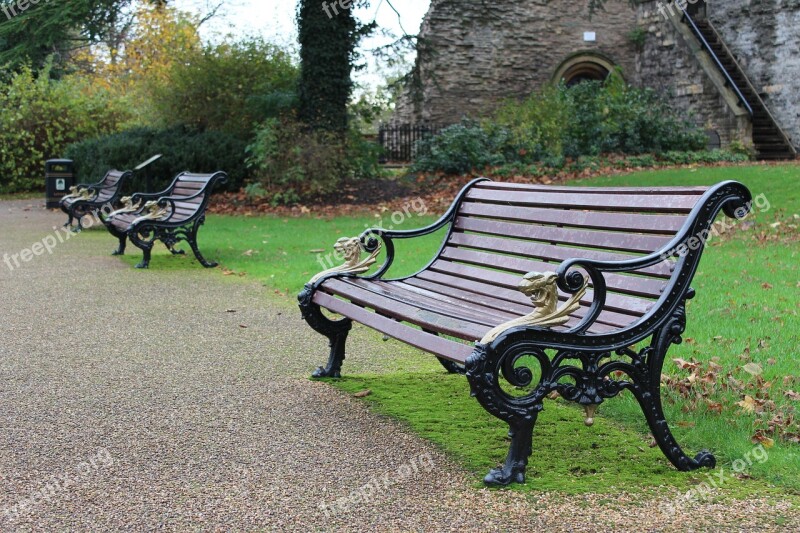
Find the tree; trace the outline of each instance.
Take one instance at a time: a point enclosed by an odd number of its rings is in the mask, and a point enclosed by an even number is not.
[[[0,24],[0,67],[16,71],[27,64],[38,70],[46,63],[48,57],[53,56],[57,66],[64,64],[74,51],[98,42],[113,41],[130,23],[129,13],[136,0],[80,0],[41,2],[37,4],[26,3],[28,9],[22,10],[17,0],[0,0],[0,10],[7,19]],[[169,0],[143,0],[148,4],[165,5]],[[53,69],[50,74],[57,74],[59,70]]]
[[[298,117],[313,129],[344,132],[348,125],[347,106],[354,86],[351,77],[352,71],[358,68],[356,47],[360,39],[376,28],[374,23],[363,25],[358,23],[353,14],[354,7],[368,6],[368,0],[334,0],[330,2],[315,0],[300,0],[297,13],[301,63],[301,72],[298,92],[299,102]]]

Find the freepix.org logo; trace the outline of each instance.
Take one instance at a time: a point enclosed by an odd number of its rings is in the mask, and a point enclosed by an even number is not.
[[[31,7],[43,3],[49,3],[50,0],[16,0],[16,2],[3,2],[0,8],[9,20],[26,11]]]

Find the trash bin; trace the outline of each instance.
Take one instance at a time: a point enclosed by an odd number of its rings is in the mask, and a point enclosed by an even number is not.
[[[60,159],[53,159],[45,162],[46,198],[46,208],[51,209],[55,209],[59,207],[59,203],[62,198],[69,193],[69,188],[75,185],[74,164],[72,160]]]

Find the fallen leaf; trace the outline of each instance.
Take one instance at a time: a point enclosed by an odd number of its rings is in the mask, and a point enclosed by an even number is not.
[[[761,366],[757,363],[752,362],[743,366],[742,369],[752,375],[757,376],[762,374],[763,370]]]
[[[773,285],[769,283],[766,282],[761,284],[762,288],[766,290],[769,290],[773,288]]]
[[[774,440],[771,438],[763,434],[760,430],[755,433],[751,439],[753,444],[759,444],[763,445],[767,449],[774,447]]]
[[[363,391],[355,393],[354,396],[356,398],[364,398],[372,394],[371,390],[368,389]]]
[[[800,393],[791,390],[787,390],[784,394],[787,398],[792,399],[790,400],[800,401]]]
[[[249,249],[241,254],[244,256],[251,257],[255,252],[254,250],[250,249]]]
[[[754,413],[756,408],[756,402],[754,398],[746,394],[743,401],[737,402],[737,405],[741,407],[746,412],[750,413]]]
[[[684,360],[679,358],[677,358],[672,360],[679,368],[687,370],[693,370],[699,367],[698,363],[690,362]]]
[[[239,327],[243,329],[247,329],[249,327],[246,325],[240,325]]]

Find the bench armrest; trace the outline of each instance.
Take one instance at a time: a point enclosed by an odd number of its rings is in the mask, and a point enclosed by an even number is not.
[[[368,279],[379,279],[388,271],[394,261],[394,248],[393,239],[402,239],[420,237],[434,233],[453,222],[466,195],[475,184],[485,181],[490,181],[486,178],[478,178],[473,180],[464,187],[451,205],[447,212],[435,222],[429,226],[413,230],[387,230],[383,228],[371,228],[363,232],[359,238],[363,244],[365,252],[372,252],[378,244],[377,239],[381,240],[386,251],[387,257],[376,273],[368,277]],[[446,238],[441,245],[445,246]]]
[[[485,178],[477,178],[466,185],[462,190],[446,213],[438,220],[429,226],[413,230],[400,231],[381,228],[373,228],[365,230],[359,237],[339,239],[333,248],[346,260],[344,264],[323,271],[311,278],[307,285],[314,289],[327,279],[338,276],[354,276],[365,273],[377,262],[377,258],[380,252],[385,249],[386,253],[386,258],[376,272],[363,279],[379,279],[386,273],[393,263],[395,255],[393,239],[401,239],[418,237],[431,234],[445,227],[453,222],[464,198],[474,184],[489,180]],[[369,255],[364,259],[360,258],[364,252]],[[446,237],[442,244],[442,248],[447,241]],[[440,254],[438,252],[433,260]]]
[[[673,271],[680,273],[687,269],[691,270],[690,276],[679,276],[673,275],[659,302],[667,301],[675,294],[685,295],[690,293],[690,283],[698,264],[712,225],[719,212],[723,211],[728,217],[739,220],[748,216],[752,208],[752,197],[750,191],[738,182],[728,181],[719,184],[710,190],[698,201],[684,225],[671,241],[659,250],[640,258],[623,261],[603,261],[580,258],[572,258],[561,263],[556,272],[558,286],[562,291],[575,294],[585,282],[584,276],[576,269],[581,268],[588,273],[595,294],[590,310],[578,326],[572,329],[570,333],[583,333],[592,325],[602,311],[605,304],[606,288],[604,273],[632,272],[653,266],[673,258],[678,257]]]
[[[632,272],[653,266],[673,258],[677,257],[671,278],[658,301],[636,324],[655,324],[684,300],[693,296],[690,284],[699,263],[704,245],[716,216],[722,211],[731,218],[743,219],[750,213],[752,206],[752,197],[749,190],[739,183],[730,181],[722,183],[711,189],[698,201],[684,225],[671,241],[660,249],[644,257],[622,261],[603,261],[577,257],[565,260],[559,266],[555,273],[530,273],[524,279],[521,290],[530,276],[549,278],[552,283],[550,300],[556,302],[555,287],[572,296],[564,307],[557,309],[552,305],[549,314],[537,313],[511,321],[494,329],[484,339],[485,343],[493,342],[512,329],[542,329],[561,324],[547,324],[555,318],[562,318],[574,310],[569,307],[579,302],[590,282],[593,293],[592,303],[587,313],[579,324],[564,333],[571,336],[584,334],[595,322],[605,307],[607,289],[605,273]]]

